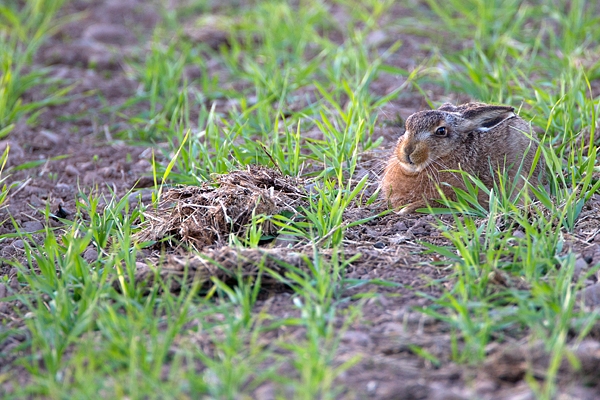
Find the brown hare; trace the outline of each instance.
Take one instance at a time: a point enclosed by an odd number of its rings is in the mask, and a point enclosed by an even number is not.
[[[513,107],[478,103],[469,103],[457,106],[445,102],[438,110],[419,111],[410,116],[406,121],[406,131],[400,138],[386,167],[380,184],[382,195],[391,207],[396,208],[404,206],[401,213],[408,213],[425,206],[431,201],[441,197],[436,184],[449,199],[456,199],[452,186],[465,189],[463,174],[446,170],[461,170],[476,176],[489,188],[493,187],[498,172],[506,171],[511,182],[518,178],[517,188],[522,188],[523,180],[517,173],[527,176],[530,172],[537,147],[536,143],[530,138],[531,132],[530,125],[516,114]],[[541,178],[544,169],[540,158],[533,175],[534,179]],[[480,191],[479,201],[485,204],[487,196]]]

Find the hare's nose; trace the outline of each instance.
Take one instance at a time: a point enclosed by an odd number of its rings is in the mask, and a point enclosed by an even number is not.
[[[410,164],[414,164],[414,163],[411,159],[411,155],[414,151],[415,150],[415,146],[413,145],[407,145],[404,149],[405,160]]]

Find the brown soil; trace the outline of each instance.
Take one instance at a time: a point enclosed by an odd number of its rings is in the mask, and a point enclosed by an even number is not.
[[[119,106],[134,95],[137,85],[124,71],[124,57],[137,57],[146,47],[153,27],[160,17],[146,1],[71,1],[63,13],[86,11],[82,18],[65,26],[41,49],[33,67],[49,67],[51,75],[75,84],[70,102],[46,108],[33,127],[21,122],[0,147],[11,145],[9,167],[35,161],[42,161],[37,167],[11,173],[8,182],[18,184],[11,192],[7,208],[1,211],[1,234],[15,231],[9,215],[24,232],[38,232],[47,224],[59,226],[58,222],[44,219],[45,210],[71,218],[75,212],[78,191],[126,196],[137,182],[150,174],[152,152],[149,148],[133,146],[114,139],[112,133],[125,128],[126,120],[117,113],[101,110]],[[429,282],[447,276],[449,268],[439,265],[440,256],[424,253],[420,241],[443,243],[440,232],[432,226],[433,216],[391,214],[346,230],[346,257],[360,253],[361,257],[346,269],[345,278],[359,280],[379,279],[395,283],[394,288],[371,284],[349,289],[347,295],[370,292],[374,295],[363,305],[361,317],[344,333],[336,361],[340,363],[357,355],[363,356],[359,363],[339,377],[338,382],[347,388],[339,397],[351,399],[460,399],[481,398],[492,399],[533,398],[530,389],[523,379],[528,368],[543,372],[548,361],[543,349],[524,338],[490,346],[488,360],[480,367],[459,366],[451,361],[451,333],[446,325],[413,310],[430,303],[429,297],[437,297],[441,290]],[[597,399],[597,366],[600,361],[600,341],[589,339],[576,352],[584,355],[582,370],[572,371],[566,363],[561,369],[561,392],[571,398]],[[281,249],[290,243],[281,238],[269,244],[269,249],[237,253],[228,247],[212,246],[205,254],[226,266],[245,266],[247,273],[254,273],[255,262],[263,258],[284,260],[298,268],[304,267],[299,254],[309,252],[301,242],[289,253]],[[579,255],[581,269],[600,263],[600,197],[596,196],[587,206],[569,242]],[[404,44],[389,62],[399,67],[411,69],[427,56],[421,45],[428,39],[399,32],[381,32],[374,38],[382,47],[400,38]],[[382,108],[380,121],[397,121],[426,106],[420,93],[408,93]],[[181,275],[184,262],[196,273],[228,277],[203,258],[186,256],[180,252],[167,260],[162,274]],[[296,312],[286,291],[272,281],[274,290],[267,292],[257,305],[276,317]],[[0,344],[0,373],[24,374],[14,381],[27,382],[26,371],[15,367],[9,352],[25,339],[24,335],[13,335]],[[0,274],[8,277],[8,285],[0,284],[0,299],[25,288],[16,281],[16,269],[5,261],[0,268]],[[24,260],[23,240],[8,237],[1,244],[0,256],[6,260]],[[24,326],[17,303],[0,303],[0,316],[8,328]],[[368,172],[376,176],[381,169],[386,149],[364,155],[358,175]],[[396,77],[383,74],[370,88],[379,95],[389,93],[401,84]],[[399,128],[382,123],[376,129],[376,135],[384,137],[384,149],[392,148]],[[221,31],[195,33],[194,39],[222,43]],[[466,100],[443,97],[443,90],[433,85],[425,86],[429,96],[433,100]],[[370,216],[371,211],[356,208],[347,211],[349,221]],[[252,393],[257,398],[268,398],[273,389],[267,383]],[[437,365],[416,354],[415,348],[422,348],[442,362]],[[600,295],[594,278],[586,290],[586,296],[593,300]],[[35,89],[24,101],[39,98],[44,95]],[[139,279],[151,278],[144,267],[140,267]],[[151,198],[147,190],[140,193],[146,204]],[[409,12],[398,6],[394,13],[404,15]],[[164,227],[162,234],[174,233],[172,227]],[[274,199],[269,209],[280,209]],[[137,204],[137,196],[130,196],[131,204]],[[200,189],[193,189],[195,196],[201,196]]]

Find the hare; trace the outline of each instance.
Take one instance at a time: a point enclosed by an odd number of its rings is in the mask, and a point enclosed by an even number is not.
[[[438,110],[419,111],[410,116],[406,121],[406,131],[399,139],[392,155],[385,169],[380,185],[382,196],[394,209],[403,206],[402,213],[408,213],[427,205],[429,201],[441,198],[438,188],[450,199],[456,198],[452,187],[465,188],[463,175],[449,170],[461,170],[476,176],[489,188],[493,187],[497,174],[506,171],[511,182],[518,178],[517,190],[523,187],[523,178],[517,174],[527,176],[530,172],[537,147],[536,143],[530,138],[531,129],[528,123],[514,113],[514,107],[479,103],[469,103],[457,106],[445,102]],[[540,159],[533,174],[533,178],[542,178],[544,169]],[[485,204],[487,196],[482,192],[478,201]]]

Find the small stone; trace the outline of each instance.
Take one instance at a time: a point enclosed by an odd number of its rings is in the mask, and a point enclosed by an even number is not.
[[[57,183],[55,187],[58,191],[67,192],[71,192],[73,189],[74,188],[70,185],[65,183]]]
[[[135,163],[135,167],[143,171],[148,170],[151,168],[152,164],[148,160],[144,159],[140,159],[139,161]]]
[[[24,246],[24,241],[20,239],[16,239],[12,244],[13,247],[17,249],[24,249],[25,245]]]
[[[29,198],[29,203],[33,206],[37,207],[42,205],[43,203],[41,199],[37,196],[35,195],[31,195]]]
[[[79,164],[79,170],[84,171],[90,171],[94,169],[95,169],[96,165],[93,161],[89,161],[81,164]]]
[[[70,164],[68,164],[65,168],[65,173],[70,176],[78,176],[80,173],[78,169],[72,165]]]
[[[254,395],[253,397],[257,399],[273,400],[277,398],[275,395],[275,390],[272,383],[265,383],[261,385],[254,391]]]
[[[423,227],[416,227],[411,230],[411,233],[414,235],[424,235],[428,234],[429,231]]]
[[[577,258],[575,262],[574,268],[573,279],[575,280],[579,279],[580,275],[584,274],[588,269],[589,267],[588,263],[582,258]]]
[[[28,233],[32,233],[43,230],[45,228],[44,227],[40,222],[36,221],[27,221],[22,224],[21,229],[23,232]]]
[[[155,182],[153,177],[151,176],[143,176],[138,179],[137,179],[133,185],[132,185],[134,189],[149,188],[150,188],[155,186]]]
[[[371,395],[375,394],[376,391],[378,386],[378,382],[373,380],[372,380],[368,382],[366,386],[367,393],[371,394]]]
[[[405,222],[404,221],[400,221],[394,225],[395,229],[400,232],[404,232],[408,230],[408,228]]]
[[[128,197],[128,202],[131,204],[135,204],[139,202],[140,200],[142,204],[148,204],[152,202],[153,194],[154,190],[150,189],[144,189],[139,191],[131,193]]]
[[[515,230],[513,233],[513,237],[520,239],[522,239],[526,237],[525,233],[521,230]]]
[[[136,261],[136,270],[147,270],[149,269],[148,265],[144,262],[140,261]]]
[[[377,249],[382,249],[386,247],[386,245],[382,242],[376,242],[373,246]]]
[[[348,330],[343,334],[342,338],[342,342],[353,345],[364,347],[369,347],[372,343],[370,336],[366,333],[358,331]]]
[[[318,185],[315,183],[311,183],[307,185],[305,185],[305,191],[309,194],[318,194]]]
[[[582,294],[584,301],[585,305],[591,307],[597,307],[600,303],[600,283],[596,283],[589,286],[582,290]]]
[[[379,295],[374,298],[376,298],[378,303],[383,307],[387,309],[390,305],[390,302],[388,298],[384,295]]]
[[[98,258],[98,252],[96,248],[91,247],[87,249],[86,249],[82,256],[85,261],[89,263],[91,263],[97,260]]]
[[[386,43],[389,39],[389,37],[384,30],[375,30],[370,33],[369,33],[365,39],[365,43],[366,45],[374,47],[378,47]]]
[[[574,349],[574,353],[580,361],[581,365],[581,371],[589,375],[597,375],[598,362],[600,359],[600,344],[598,341],[591,339],[585,339]]]
[[[83,179],[83,183],[90,186],[94,184],[96,181],[100,181],[99,177],[98,176],[95,172],[91,171],[85,174]]]
[[[154,152],[152,148],[148,148],[143,151],[142,152],[138,157],[140,159],[152,160],[154,157]],[[149,163],[151,162],[149,161],[148,161]]]
[[[219,24],[209,21],[205,21],[206,23],[201,26],[189,26],[184,28],[184,35],[190,40],[199,43],[204,43],[214,50],[218,50],[222,46],[228,46],[230,42],[231,36],[224,26],[219,26]]]
[[[118,177],[118,175],[117,170],[113,167],[103,167],[98,170],[98,174],[104,177],[105,178],[109,178]]]
[[[15,276],[9,281],[9,285],[13,292],[18,292],[20,288],[20,285],[16,276]]]
[[[411,239],[410,238],[410,237],[405,235],[399,234],[397,234],[389,239],[391,244],[401,244],[406,242]]]
[[[7,166],[13,165],[21,161],[25,156],[25,152],[21,146],[15,141],[11,140],[2,140],[0,143],[0,155],[4,152],[7,146],[10,146],[9,155],[7,162]]]
[[[38,132],[40,133],[39,134],[55,145],[59,144],[61,142],[62,138],[57,134],[48,130],[42,130]]]
[[[587,287],[592,285],[596,283],[598,280],[599,279],[587,278],[589,279],[585,279],[583,283],[583,287]]]
[[[89,40],[106,44],[117,45],[122,45],[135,43],[136,39],[132,32],[128,29],[121,25],[113,24],[92,24],[84,31],[82,37]]]

